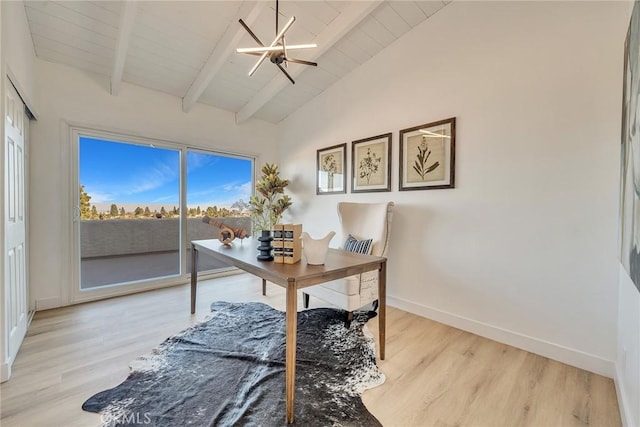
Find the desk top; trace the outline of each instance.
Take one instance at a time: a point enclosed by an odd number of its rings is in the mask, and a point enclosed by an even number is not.
[[[242,241],[234,240],[231,246],[224,246],[218,239],[202,240],[196,240],[191,242],[197,250],[276,284],[286,287],[291,283],[298,288],[302,288],[329,281],[381,268],[386,262],[386,258],[374,256],[358,254],[330,248],[324,265],[308,265],[304,259],[294,264],[283,264],[270,261],[260,261],[256,258],[258,254],[257,247],[259,243],[256,238],[247,238]]]

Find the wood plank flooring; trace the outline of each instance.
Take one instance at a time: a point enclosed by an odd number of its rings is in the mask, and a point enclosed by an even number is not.
[[[621,425],[614,385],[612,380],[389,307],[387,314],[387,360],[377,362],[388,379],[384,385],[364,393],[363,400],[368,409],[386,426],[601,426],[612,427]],[[169,336],[205,318],[213,300],[240,301],[261,301],[283,310],[285,301],[284,289],[268,284],[268,296],[261,296],[261,279],[244,274],[199,283],[196,316],[189,315],[189,290],[188,285],[36,313],[14,366],[11,380],[0,387],[0,423],[3,427],[18,426],[101,426],[100,416],[82,411],[81,403],[96,392],[118,385],[128,375],[128,363],[141,354],[145,354]],[[377,318],[367,324],[377,340]],[[311,297],[311,307],[322,306],[322,302]]]

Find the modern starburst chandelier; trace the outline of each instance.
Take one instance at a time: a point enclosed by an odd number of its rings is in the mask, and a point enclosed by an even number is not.
[[[260,47],[240,48],[236,49],[237,53],[241,53],[258,56],[260,57],[249,73],[249,77],[253,75],[259,67],[267,58],[280,69],[291,82],[295,84],[294,80],[286,70],[288,63],[294,63],[312,66],[317,66],[317,63],[289,57],[288,52],[294,50],[306,49],[318,47],[315,43],[291,45],[287,45],[285,41],[285,34],[291,27],[295,21],[295,16],[292,16],[280,31],[278,26],[279,9],[278,0],[276,0],[276,8],[275,31],[276,35],[270,45],[266,46],[255,34],[241,18],[239,22],[257,43]]]

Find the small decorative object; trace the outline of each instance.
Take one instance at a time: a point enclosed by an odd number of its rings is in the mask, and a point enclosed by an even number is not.
[[[329,244],[336,232],[331,231],[324,238],[318,239],[313,239],[308,233],[304,232],[301,233],[301,238],[303,242],[303,251],[308,265],[324,265]]]
[[[235,236],[234,232],[231,229],[224,227],[220,229],[219,238],[220,242],[227,246],[230,246],[232,241],[234,240]]]
[[[391,184],[390,180],[391,170],[391,147],[392,133],[372,137],[352,142],[352,182],[351,189],[352,193],[377,192],[385,192],[391,190]]]
[[[215,220],[207,216],[202,218],[203,222],[220,229],[219,239],[223,244],[228,245],[236,238],[243,239],[248,237],[248,232],[243,228],[230,226],[220,221]]]
[[[278,263],[293,264],[299,262],[301,258],[302,248],[302,242],[300,239],[302,231],[302,224],[275,224],[273,232],[274,262]]]
[[[401,130],[400,139],[399,191],[433,189],[454,188],[455,144],[455,117],[436,122]]]
[[[261,242],[257,248],[260,253],[257,257],[258,260],[263,261],[273,261],[274,258],[271,251],[275,248],[271,244],[272,238],[270,230],[262,230],[261,236],[256,239]]]

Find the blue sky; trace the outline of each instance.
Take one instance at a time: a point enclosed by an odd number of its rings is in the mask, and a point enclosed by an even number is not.
[[[80,137],[79,157],[80,161],[80,184],[85,185],[85,190],[92,198],[90,203],[113,203],[117,204],[132,203],[140,205],[162,204],[168,208],[179,205],[180,154],[178,150],[122,143],[85,137]],[[251,162],[248,160],[194,152],[187,152],[187,203],[189,207],[229,206],[240,198],[247,202],[251,194]]]

